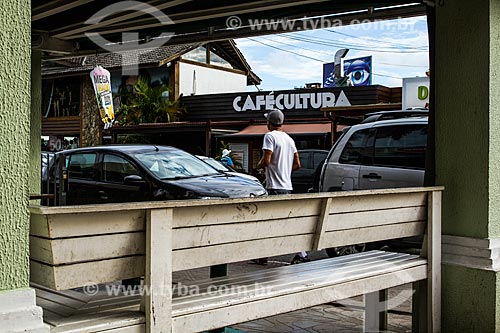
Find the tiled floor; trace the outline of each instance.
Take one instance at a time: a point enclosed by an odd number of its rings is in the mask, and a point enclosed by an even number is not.
[[[317,306],[306,309],[257,320],[232,326],[237,330],[245,332],[279,333],[283,332],[298,333],[308,333],[359,332],[363,332],[364,305],[362,296],[341,301]],[[411,332],[411,298],[412,290],[410,284],[389,290],[389,324],[387,332]],[[268,266],[262,266],[246,262],[237,263],[229,265],[229,274],[251,271],[286,265],[291,261],[293,255],[271,258]],[[174,273],[174,281],[181,281],[202,279],[208,277],[208,268]],[[310,254],[311,258],[315,260],[326,258],[326,253],[322,251]]]

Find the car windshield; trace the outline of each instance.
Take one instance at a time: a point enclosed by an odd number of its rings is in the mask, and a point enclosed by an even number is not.
[[[175,179],[190,178],[218,174],[217,170],[190,154],[182,151],[172,150],[167,151],[159,151],[133,154],[134,156],[140,163],[157,177],[161,179]]]
[[[220,162],[212,158],[207,158],[202,160],[220,172],[228,172],[232,171]]]

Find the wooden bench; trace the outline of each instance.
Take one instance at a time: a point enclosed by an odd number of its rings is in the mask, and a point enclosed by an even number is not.
[[[31,280],[36,285],[40,304],[45,310],[45,319],[54,332],[110,331],[115,332],[192,332],[203,331],[296,310],[358,295],[367,295],[366,330],[384,329],[386,322],[385,289],[408,283],[417,283],[420,288],[418,311],[421,331],[440,331],[440,200],[442,188],[422,188],[312,194],[244,199],[182,201],[59,207],[32,207],[30,244]],[[423,256],[376,251],[212,279],[194,282],[190,286],[194,292],[172,295],[172,272],[252,259],[353,244],[420,235],[425,233],[427,237]],[[101,293],[84,301],[76,296],[81,294],[67,289],[131,278],[145,275],[146,291],[139,308],[140,295],[112,296]],[[66,304],[56,298],[73,299],[64,311],[55,310],[54,304]]]

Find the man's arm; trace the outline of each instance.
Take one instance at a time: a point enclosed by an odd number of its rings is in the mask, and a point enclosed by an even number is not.
[[[300,160],[298,152],[295,152],[292,166],[292,171],[293,171],[297,170],[301,168]]]
[[[262,157],[259,161],[257,165],[257,169],[264,168],[268,166],[271,162],[272,153],[274,153],[270,150],[266,150],[265,148],[264,153],[264,154]]]

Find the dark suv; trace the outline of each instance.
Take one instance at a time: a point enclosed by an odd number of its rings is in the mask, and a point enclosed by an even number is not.
[[[264,188],[258,183],[236,175],[229,175],[221,173],[192,155],[179,149],[171,147],[144,145],[116,145],[68,150],[57,154],[52,160],[49,173],[49,183],[59,183],[60,174],[59,167],[66,168],[67,180],[62,187],[66,200],[66,204],[90,204],[161,200],[227,198],[261,196],[267,194]],[[57,186],[49,186],[45,188],[57,188]]]

